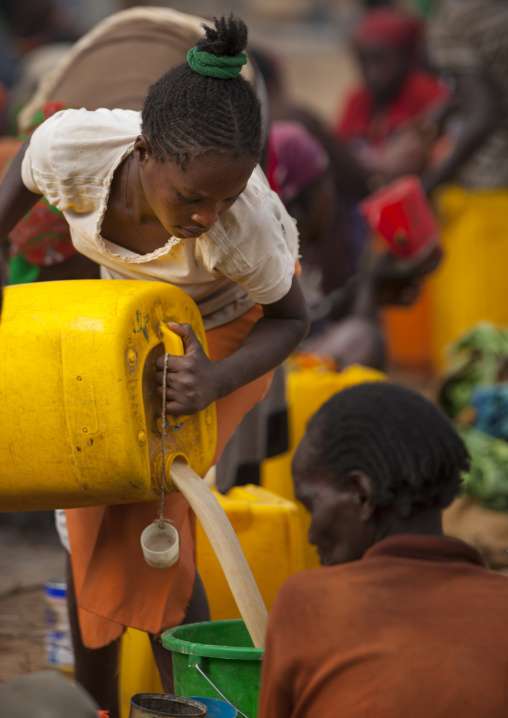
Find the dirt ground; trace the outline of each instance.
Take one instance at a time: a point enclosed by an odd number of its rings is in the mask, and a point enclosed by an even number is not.
[[[27,520],[32,522],[32,530],[13,526],[14,518],[4,515],[0,517],[0,684],[13,678],[44,669],[46,665],[45,636],[47,625],[44,597],[44,585],[46,581],[63,576],[65,564],[65,552],[58,542],[55,531],[46,517],[39,514],[26,515],[15,518],[22,527]]]
[[[42,587],[30,589],[20,589],[7,596],[0,598],[0,682],[6,682],[13,678],[39,671],[46,667],[45,656],[45,629],[44,608],[42,600]]]

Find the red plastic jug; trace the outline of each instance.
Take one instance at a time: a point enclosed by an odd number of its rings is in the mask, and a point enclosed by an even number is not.
[[[402,257],[407,257],[417,254],[430,243],[439,243],[439,229],[433,212],[417,176],[407,175],[383,187],[362,201],[359,206],[361,212],[371,228],[386,240],[393,254]]]

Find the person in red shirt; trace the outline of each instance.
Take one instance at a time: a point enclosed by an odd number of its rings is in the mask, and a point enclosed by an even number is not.
[[[463,442],[444,415],[433,404],[411,390],[388,383],[363,383],[334,395],[313,417],[293,459],[295,495],[312,514],[308,540],[317,546],[323,567],[296,573],[283,584],[271,610],[268,625],[258,718],[437,718],[443,716],[466,718],[502,718],[508,704],[508,580],[487,570],[480,554],[473,547],[442,535],[441,512],[461,489],[461,476],[469,467],[469,457]]]
[[[421,130],[427,118],[448,100],[449,92],[438,77],[421,68],[423,41],[422,24],[417,18],[393,8],[377,8],[368,12],[353,32],[353,44],[364,81],[363,86],[355,89],[341,109],[334,126],[335,135],[345,143],[364,167],[372,174],[379,174],[381,181],[412,172],[419,173],[424,169],[430,138]]]

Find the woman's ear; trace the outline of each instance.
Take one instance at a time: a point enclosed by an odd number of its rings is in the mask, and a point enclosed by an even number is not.
[[[357,470],[350,473],[348,477],[348,481],[350,489],[358,503],[360,520],[367,523],[373,516],[375,509],[375,489],[373,481],[368,475],[361,471]]]
[[[137,136],[134,145],[134,152],[137,162],[143,167],[152,154],[152,149],[149,141],[145,135],[142,134]]]

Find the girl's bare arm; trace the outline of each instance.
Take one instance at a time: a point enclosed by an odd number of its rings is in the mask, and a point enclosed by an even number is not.
[[[233,392],[238,388],[252,381],[278,366],[299,344],[307,334],[309,321],[308,312],[298,280],[295,275],[289,292],[279,301],[263,307],[264,316],[257,322],[238,349],[229,356],[219,361],[211,361],[205,354],[190,325],[170,325],[171,329],[183,339],[185,356],[171,356],[168,361],[167,413],[176,415],[196,413],[214,401]],[[158,371],[155,376],[157,383],[162,384],[162,371]],[[163,357],[157,360],[158,369],[163,370]]]

